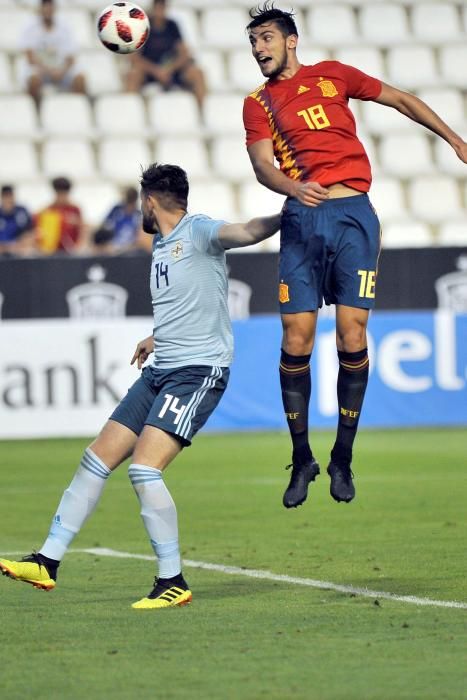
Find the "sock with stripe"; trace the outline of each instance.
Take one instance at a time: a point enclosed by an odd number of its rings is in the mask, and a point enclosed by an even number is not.
[[[339,416],[336,440],[331,453],[331,459],[336,465],[348,467],[352,459],[352,449],[358,426],[359,418],[368,381],[369,363],[367,348],[351,353],[338,350],[339,366],[337,385],[337,392]]]
[[[308,439],[308,412],[311,393],[310,354],[302,356],[293,356],[282,350],[279,369],[283,405],[293,445],[293,461],[301,464],[310,460],[312,455]]]
[[[160,579],[171,579],[181,573],[181,561],[178,537],[178,524],[176,507],[171,495],[163,480],[161,471],[157,469],[140,464],[131,464],[128,471],[130,479],[141,506],[141,515],[158,562]]]
[[[89,447],[84,452],[82,459],[73,479],[63,495],[51,525],[48,536],[38,553],[48,559],[59,563],[63,557],[75,536],[96,507],[111,471]]]

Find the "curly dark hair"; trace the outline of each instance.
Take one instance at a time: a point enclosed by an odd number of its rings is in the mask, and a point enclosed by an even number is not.
[[[152,163],[147,169],[143,170],[140,180],[141,189],[145,195],[152,194],[156,195],[166,209],[181,208],[186,210],[189,190],[189,185],[187,175],[185,171],[177,165]]]
[[[298,32],[296,24],[294,20],[294,13],[284,11],[274,7],[274,2],[267,0],[263,5],[259,5],[249,10],[249,14],[252,20],[246,27],[247,32],[256,27],[269,22],[274,22],[285,37],[292,34],[298,36]]]

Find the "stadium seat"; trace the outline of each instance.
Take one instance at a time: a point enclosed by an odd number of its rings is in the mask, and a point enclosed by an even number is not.
[[[311,44],[315,43],[330,47],[341,46],[354,43],[358,41],[357,25],[353,8],[342,4],[330,5],[323,4],[319,5],[312,4],[307,13],[306,20],[306,28],[309,40]]]
[[[79,49],[95,48],[100,45],[97,36],[96,28],[90,14],[85,8],[62,6],[57,14],[69,28],[76,43]]]
[[[360,18],[361,40],[363,44],[367,44],[388,47],[408,42],[410,38],[407,14],[405,8],[393,3],[368,4],[361,8],[360,13]]]
[[[379,150],[380,162],[383,170],[386,174],[404,178],[429,173],[433,171],[430,143],[427,137],[420,128],[419,133],[397,134],[390,134],[383,137],[380,144]]]
[[[208,159],[206,146],[204,140],[198,137],[166,137],[157,140],[154,159],[159,162],[166,163],[174,163],[186,170],[190,181],[194,177],[210,177],[210,168]]]
[[[420,127],[418,127],[410,119],[403,115],[395,109],[369,101],[360,101],[360,109],[362,120],[366,130],[372,134],[379,135],[410,130],[415,131],[419,131]]]
[[[91,106],[88,98],[83,95],[67,93],[56,93],[58,94],[47,95],[42,99],[40,114],[42,126],[46,134],[55,135],[63,134],[72,135],[81,135],[88,138],[93,132],[93,124]]]
[[[36,11],[37,5],[37,0],[19,0],[19,3],[25,7]],[[64,7],[68,4],[68,0],[55,0],[57,7]],[[18,4],[18,0],[7,0],[7,4],[12,4],[13,2],[16,6]],[[81,5],[84,0],[79,0]],[[6,1],[2,0],[2,3]]]
[[[219,49],[202,48],[196,51],[196,59],[198,64],[204,72],[206,82],[209,91],[214,92],[220,90],[225,90],[228,86],[226,73],[223,53]]]
[[[370,162],[373,175],[378,174],[381,170],[374,141],[370,134],[363,129],[358,126],[357,132],[357,136],[363,145]]]
[[[378,176],[373,180],[370,192],[370,198],[383,225],[387,222],[393,221],[402,220],[407,218],[407,211],[404,199],[404,192],[400,179]]]
[[[448,222],[440,225],[437,241],[439,245],[446,246],[459,246],[464,248],[467,247],[467,221],[465,220],[461,222]]]
[[[240,181],[246,177],[250,177],[252,173],[252,167],[246,149],[241,141],[237,136],[230,136],[226,135],[214,139],[211,147],[212,161],[214,173],[219,177],[232,181]]]
[[[456,177],[462,178],[466,178],[466,164],[459,159],[451,146],[441,138],[435,140],[435,160],[437,168],[440,172]],[[460,135],[467,141],[467,131],[461,131]]]
[[[274,214],[280,211],[283,205],[285,200],[284,196],[269,190],[252,178],[250,172],[250,177],[241,184],[239,188],[239,206],[241,219],[245,221],[258,216],[266,216]]]
[[[80,0],[75,4],[79,4],[79,6],[93,13],[100,12],[106,6],[106,2],[103,3],[102,0]],[[138,0],[138,4],[143,7],[148,5],[148,0]],[[59,0],[60,3],[65,5],[69,4],[69,0]],[[29,0],[29,2],[34,2],[37,0]]]
[[[121,138],[111,138],[102,140],[98,145],[98,163],[101,174],[108,178],[115,183],[125,185],[136,185],[141,172],[141,168],[147,167],[151,161],[151,155],[147,144],[145,140],[136,138]]]
[[[117,63],[118,59],[109,51],[104,51],[100,48],[95,50],[81,51],[79,58],[79,65],[85,76],[87,93],[92,97],[96,97],[108,93],[122,92],[122,82]]]
[[[300,62],[304,65],[313,65],[321,62],[330,59],[330,51],[326,47],[322,46],[312,45],[314,46],[303,45],[305,46],[300,45],[299,52]]]
[[[336,50],[335,55],[335,59],[345,64],[349,64],[374,77],[385,80],[385,70],[382,52],[377,47],[365,46],[359,46],[357,47],[347,47]]]
[[[426,45],[397,47],[389,49],[387,57],[387,70],[390,83],[399,88],[412,90],[425,87],[433,87],[439,85],[439,77],[436,64],[434,52],[430,46]]]
[[[409,200],[409,206],[412,214],[420,220],[436,224],[440,224],[450,220],[459,220],[462,216],[465,222],[465,212],[462,208],[459,185],[450,176],[436,176],[422,176],[410,182],[408,186]]]
[[[228,55],[227,65],[228,83],[231,89],[240,91],[246,95],[252,92],[265,81],[256,62],[249,51],[244,48],[230,51]]]
[[[148,100],[148,109],[150,126],[155,130],[154,136],[157,137],[163,134],[174,134],[195,135],[200,133],[201,127],[198,109],[194,96],[190,92],[177,90],[171,92],[161,93],[151,96]]]
[[[27,178],[31,179],[39,176],[39,167],[36,149],[33,143],[28,140],[10,139],[6,140],[0,140],[0,182],[17,182]]]
[[[31,213],[36,213],[47,206],[54,198],[54,192],[50,182],[43,178],[31,179],[26,176],[17,183],[15,188],[16,192],[16,198],[17,202],[27,207]]]
[[[96,98],[94,108],[96,126],[102,136],[106,136],[111,137],[118,134],[131,136],[135,134],[144,136],[147,130],[145,104],[142,97],[139,94],[120,93],[113,95],[104,95]]]
[[[454,3],[448,2],[415,2],[412,6],[411,10],[412,26],[414,36],[416,41],[437,45],[462,39],[458,9]]]
[[[418,91],[418,96],[430,106],[449,126],[455,130],[467,128],[467,117],[464,102],[464,97],[460,90],[454,88],[440,87],[441,88],[425,89]],[[466,79],[466,87],[467,85],[467,77]]]
[[[88,141],[83,139],[73,138],[51,138],[43,144],[42,151],[42,171],[47,177],[66,176],[73,180],[75,178],[95,178],[96,170],[93,151]]]
[[[22,35],[30,20],[33,16],[31,10],[20,8],[16,6],[13,11],[7,7],[0,7],[0,46],[2,51],[13,52],[18,51]]]
[[[434,240],[429,226],[422,222],[412,219],[407,219],[402,221],[390,223],[384,226],[382,232],[382,248],[428,247],[433,245]]]
[[[113,184],[99,180],[93,181],[75,182],[72,192],[72,199],[81,207],[83,217],[86,223],[92,226],[98,227],[102,222],[112,207],[121,200],[121,195],[120,188]]]
[[[230,185],[218,180],[201,180],[195,180],[191,182],[188,206],[190,214],[203,213],[215,219],[220,219],[231,222],[239,220],[235,204],[233,191]]]
[[[38,121],[34,101],[29,95],[10,95],[0,96],[0,137],[15,136],[21,135],[31,139],[38,138]]]
[[[228,93],[224,94],[219,93],[207,95],[204,107],[204,115],[206,127],[209,133],[213,135],[224,134],[238,134],[240,137],[244,132],[242,116],[245,95],[241,93],[239,94]]]
[[[448,44],[439,48],[439,58],[441,77],[442,85],[455,86],[465,91],[466,85],[466,72],[465,67],[467,64],[467,46],[464,42],[452,45]]]
[[[184,40],[190,49],[197,50],[200,43],[200,30],[198,20],[195,12],[192,8],[186,7],[180,7],[179,4],[172,3],[168,10],[168,16],[178,24]]]
[[[0,93],[10,93],[15,92],[15,87],[10,63],[9,58],[7,54],[2,52],[0,55]]]
[[[238,46],[248,48],[248,40],[245,33],[245,28],[249,21],[249,16],[245,9],[238,7],[206,7],[201,15],[201,38],[204,45],[223,49],[227,49]]]

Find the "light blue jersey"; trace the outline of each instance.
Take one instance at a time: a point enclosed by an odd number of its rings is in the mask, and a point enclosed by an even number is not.
[[[214,220],[204,215],[185,215],[172,232],[166,237],[156,234],[154,240],[151,273],[151,289],[154,318],[154,330],[155,348],[153,365],[158,368],[172,368],[193,365],[205,365],[227,367],[231,364],[233,353],[233,338],[227,303],[228,288],[225,252],[218,239],[218,232],[224,221]]]

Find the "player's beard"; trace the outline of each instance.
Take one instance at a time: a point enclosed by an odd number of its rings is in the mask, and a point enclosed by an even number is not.
[[[150,213],[143,213],[142,226],[144,232],[150,234],[156,234],[159,230],[158,226],[157,221],[153,213],[149,214]]]
[[[284,45],[283,53],[281,59],[277,61],[277,66],[270,71],[265,73],[262,71],[263,75],[269,79],[274,79],[278,77],[285,69],[287,65],[287,51]],[[266,68],[268,65],[266,63]],[[261,68],[261,63],[260,66]]]

